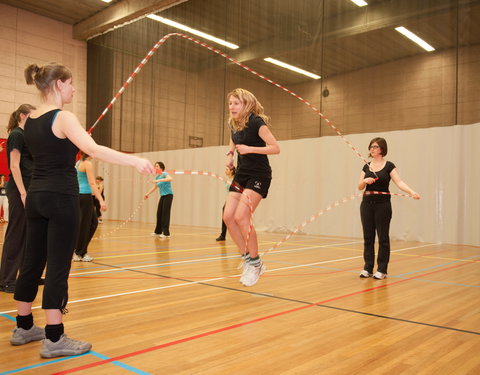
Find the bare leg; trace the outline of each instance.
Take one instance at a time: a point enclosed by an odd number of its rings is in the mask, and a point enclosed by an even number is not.
[[[247,237],[248,235],[248,241],[247,248],[251,257],[255,258],[258,254],[258,246],[256,232],[252,225],[251,231],[250,229],[250,219],[253,212],[254,212],[262,198],[261,195],[249,189],[245,189],[241,196],[239,193],[231,192],[229,194],[225,208],[224,216],[224,220],[227,226],[231,236],[242,254],[245,254],[245,246]]]

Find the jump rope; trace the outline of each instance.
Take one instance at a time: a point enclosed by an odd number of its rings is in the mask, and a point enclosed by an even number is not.
[[[178,36],[195,43],[221,56],[251,73],[254,75],[286,92],[302,102],[311,109],[325,121],[354,153],[368,166],[368,162],[362,155],[339,130],[321,111],[306,100],[294,92],[268,78],[236,60],[223,52],[211,46],[188,35],[180,33],[169,33],[164,36],[156,43],[130,75],[88,131],[89,135],[125,90],[135,77],[163,43],[173,36]],[[280,241],[260,255],[264,255],[272,250],[277,248],[306,226],[316,220],[326,212],[356,198],[366,195],[390,195],[404,197],[413,197],[411,195],[371,191],[366,191],[361,193],[351,195],[335,202],[326,207],[310,217],[297,227]],[[168,170],[167,173],[177,175],[201,175],[215,178],[228,184],[224,178],[212,172],[181,170]],[[248,242],[253,226],[253,209],[250,198],[245,194],[241,195],[247,197],[250,211],[250,223],[246,238],[243,254],[247,253],[248,247]],[[137,207],[127,220],[115,229],[104,235],[96,238],[103,238],[123,227],[134,218],[145,200],[143,200]],[[243,193],[243,188],[235,183],[233,186],[237,192]],[[370,171],[375,175],[375,180],[378,180],[378,175],[369,167]]]

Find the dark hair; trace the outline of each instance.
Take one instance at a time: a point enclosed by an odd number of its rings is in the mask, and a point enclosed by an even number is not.
[[[11,131],[19,126],[20,118],[20,114],[27,115],[33,110],[37,108],[29,104],[22,104],[11,115],[7,126],[7,133],[10,133]]]
[[[387,143],[385,139],[380,137],[376,137],[371,140],[369,144],[368,150],[370,150],[370,148],[373,143],[377,143],[381,150],[381,154],[382,156],[386,156],[388,151],[388,148]]]
[[[154,164],[158,164],[161,169],[164,170],[165,170],[165,164],[163,162],[159,161],[158,161]]]
[[[89,157],[91,156],[82,151],[80,151],[80,157],[81,161],[84,161]]]
[[[97,180],[103,181],[104,180],[103,177],[99,176],[97,176],[96,179]]]
[[[48,93],[53,87],[56,81],[60,80],[63,82],[72,77],[72,72],[66,67],[64,65],[52,62],[41,67],[35,64],[28,65],[24,72],[25,79],[27,84],[30,85],[35,84],[37,88],[41,93],[42,97],[46,97]]]
[[[233,165],[230,169],[231,172],[233,176],[235,175],[236,171],[236,167],[234,166]]]

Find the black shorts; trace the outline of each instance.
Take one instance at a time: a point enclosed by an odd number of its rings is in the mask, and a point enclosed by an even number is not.
[[[240,175],[236,174],[232,183],[228,191],[238,192],[242,192],[244,188],[245,189],[249,189],[254,191],[261,195],[263,198],[267,198],[269,188],[271,183],[271,178],[259,177],[250,176],[246,175]]]

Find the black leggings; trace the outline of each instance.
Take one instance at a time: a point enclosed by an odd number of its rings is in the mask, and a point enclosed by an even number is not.
[[[170,216],[171,208],[173,200],[173,194],[169,194],[167,195],[163,195],[160,199],[158,204],[157,213],[157,222],[156,227],[154,231],[157,234],[162,234],[162,233],[166,236],[170,235],[169,227],[170,223]]]
[[[19,192],[16,188],[7,189],[7,196],[9,204],[9,220],[6,231],[3,247],[0,272],[0,285],[4,286],[11,285],[15,285],[18,271],[24,258],[25,246],[26,223],[25,209]]]
[[[79,218],[79,200],[78,195],[71,195],[48,192],[33,192],[27,194],[26,208],[27,224],[27,234],[25,256],[16,285],[14,298],[18,301],[27,302],[33,302],[38,291],[38,282],[47,264],[42,304],[42,309],[64,309],[68,300],[68,278],[71,265],[71,260],[78,236]]]
[[[378,236],[379,248],[377,257],[378,271],[382,273],[387,273],[390,254],[390,247],[389,230],[392,214],[391,201],[379,202],[362,201],[360,208],[364,240],[364,270],[373,273],[375,258],[374,243],[375,245],[375,232]]]
[[[98,218],[94,210],[94,205],[91,194],[79,194],[80,210],[80,223],[79,234],[76,248],[75,252],[78,256],[83,257],[88,251],[88,246],[98,226]]]

